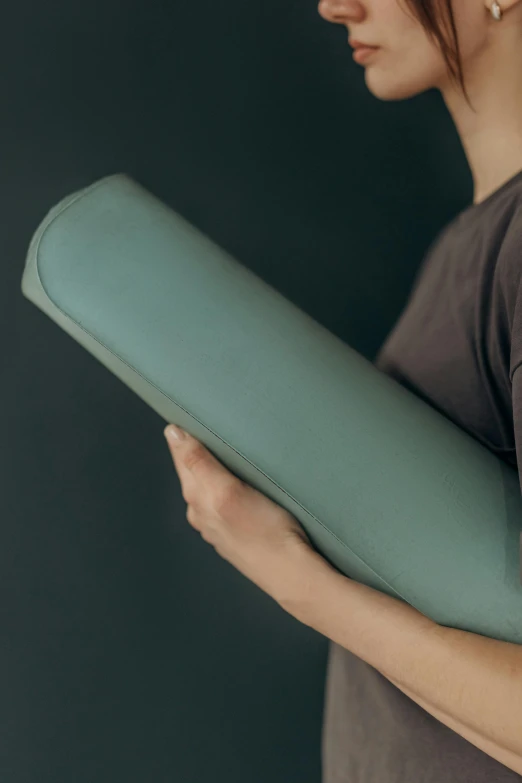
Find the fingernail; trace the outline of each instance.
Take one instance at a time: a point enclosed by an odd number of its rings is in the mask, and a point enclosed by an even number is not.
[[[165,431],[165,435],[168,440],[175,443],[185,438],[185,432],[180,428],[173,424],[170,424]]]

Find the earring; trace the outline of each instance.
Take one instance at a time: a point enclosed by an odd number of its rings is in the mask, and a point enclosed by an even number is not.
[[[491,8],[491,14],[494,19],[498,21],[500,21],[502,17],[502,11],[499,4],[497,0],[493,0],[493,2]]]

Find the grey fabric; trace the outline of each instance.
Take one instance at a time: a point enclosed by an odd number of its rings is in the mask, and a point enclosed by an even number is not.
[[[483,201],[462,211],[439,232],[427,251],[403,311],[375,360],[375,365],[440,411],[513,466],[517,466],[522,488],[522,330],[522,170]],[[505,767],[424,710],[370,665],[336,643],[330,642],[326,683],[322,743],[323,783],[511,783],[522,781],[522,776]]]

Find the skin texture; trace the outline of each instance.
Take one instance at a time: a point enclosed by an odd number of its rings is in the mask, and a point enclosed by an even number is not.
[[[212,545],[218,554],[230,563],[282,606],[289,606],[298,595],[302,601],[307,594],[307,585],[313,584],[309,563],[315,557],[317,568],[326,568],[327,562],[310,547],[309,539],[301,525],[294,517],[267,497],[235,476],[196,439],[184,431],[177,428],[182,437],[181,441],[172,436],[175,429],[171,424],[164,432],[181,484],[183,497],[187,503],[187,520],[206,542]],[[301,554],[306,555],[306,566],[302,561]]]
[[[382,48],[370,60],[356,66],[363,68],[366,87],[378,100],[393,101],[408,99],[430,89],[438,89],[454,122],[471,170],[474,186],[474,204],[481,201],[522,168],[522,0],[498,0],[504,15],[500,21],[494,20],[489,10],[493,0],[458,0],[453,5],[465,82],[473,109],[467,103],[462,91],[450,82],[446,64],[436,44],[404,5],[396,0],[321,0],[317,10],[326,21],[344,26],[351,38]]]

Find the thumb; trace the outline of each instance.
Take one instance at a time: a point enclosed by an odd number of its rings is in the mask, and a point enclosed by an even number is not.
[[[177,470],[182,480],[191,473],[195,479],[204,483],[212,481],[217,472],[229,473],[222,464],[201,442],[179,427],[171,424],[165,428],[164,433]]]

